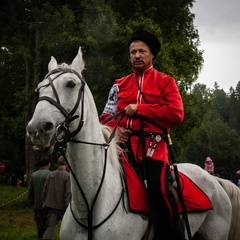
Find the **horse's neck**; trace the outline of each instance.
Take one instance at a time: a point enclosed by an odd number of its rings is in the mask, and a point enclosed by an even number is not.
[[[91,118],[89,118],[85,121],[83,129],[80,132],[76,137],[78,140],[87,142],[90,144],[78,143],[70,143],[68,147],[68,154],[73,172],[84,193],[90,206],[95,196],[98,189],[103,176],[104,168],[105,155],[107,153],[103,146],[97,146],[91,143],[103,144],[105,141],[99,122],[98,117],[91,116]],[[119,175],[117,170],[112,167],[110,159],[107,159],[107,166],[106,175],[104,179],[103,185],[101,189],[97,204],[98,205],[100,201],[103,202],[101,199],[107,191],[111,194],[114,189],[114,184],[118,193],[118,188],[116,185],[120,187],[119,182]],[[83,216],[86,211],[86,205],[75,180],[71,176],[72,194],[72,198],[75,206],[81,214]]]
[[[104,139],[99,122],[98,114],[96,108],[92,95],[88,87],[86,85],[85,90],[86,92],[84,102],[84,111],[83,115],[84,123],[82,128],[80,132],[75,137],[75,139],[85,142],[88,144],[80,143],[74,143],[69,145],[69,154],[71,157],[74,168],[76,172],[81,172],[81,176],[78,177],[85,179],[90,178],[89,173],[93,167],[98,171],[99,163],[101,163],[102,150],[101,146],[95,146],[94,143],[104,143]],[[91,184],[92,180],[88,183]]]

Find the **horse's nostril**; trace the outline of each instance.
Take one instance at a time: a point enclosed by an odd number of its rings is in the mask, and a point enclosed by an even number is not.
[[[28,124],[26,128],[27,134],[28,135],[32,135],[35,131],[32,125],[30,124]]]
[[[42,128],[43,132],[47,132],[52,130],[54,125],[52,124],[54,123],[48,122],[42,124]]]

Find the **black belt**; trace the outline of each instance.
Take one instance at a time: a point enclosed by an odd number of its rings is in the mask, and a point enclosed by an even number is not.
[[[153,136],[160,135],[165,142],[166,134],[152,132],[144,131],[143,132],[142,134],[146,137],[149,137],[153,135]],[[130,135],[135,136],[140,136],[140,131],[136,130],[131,130],[130,129],[131,133]]]

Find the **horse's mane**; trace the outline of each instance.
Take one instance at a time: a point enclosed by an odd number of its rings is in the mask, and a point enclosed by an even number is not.
[[[122,170],[122,168],[119,161],[119,154],[122,150],[118,144],[117,145],[118,139],[117,135],[115,135],[115,136],[110,143],[110,145],[108,151],[108,157],[111,161],[113,165],[117,170],[121,172]],[[100,124],[103,135],[106,142],[108,141],[112,132],[112,129],[109,127],[105,125]]]
[[[228,240],[238,240],[240,235],[240,230],[239,226],[240,218],[240,189],[233,183],[228,180],[223,179],[216,177],[217,180],[224,189],[227,194],[228,195],[232,205],[232,213],[231,226],[228,238]]]

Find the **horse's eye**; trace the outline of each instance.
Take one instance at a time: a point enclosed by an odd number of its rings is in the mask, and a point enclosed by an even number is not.
[[[67,88],[74,88],[76,84],[74,84],[76,83],[72,81],[68,81],[66,85]]]

